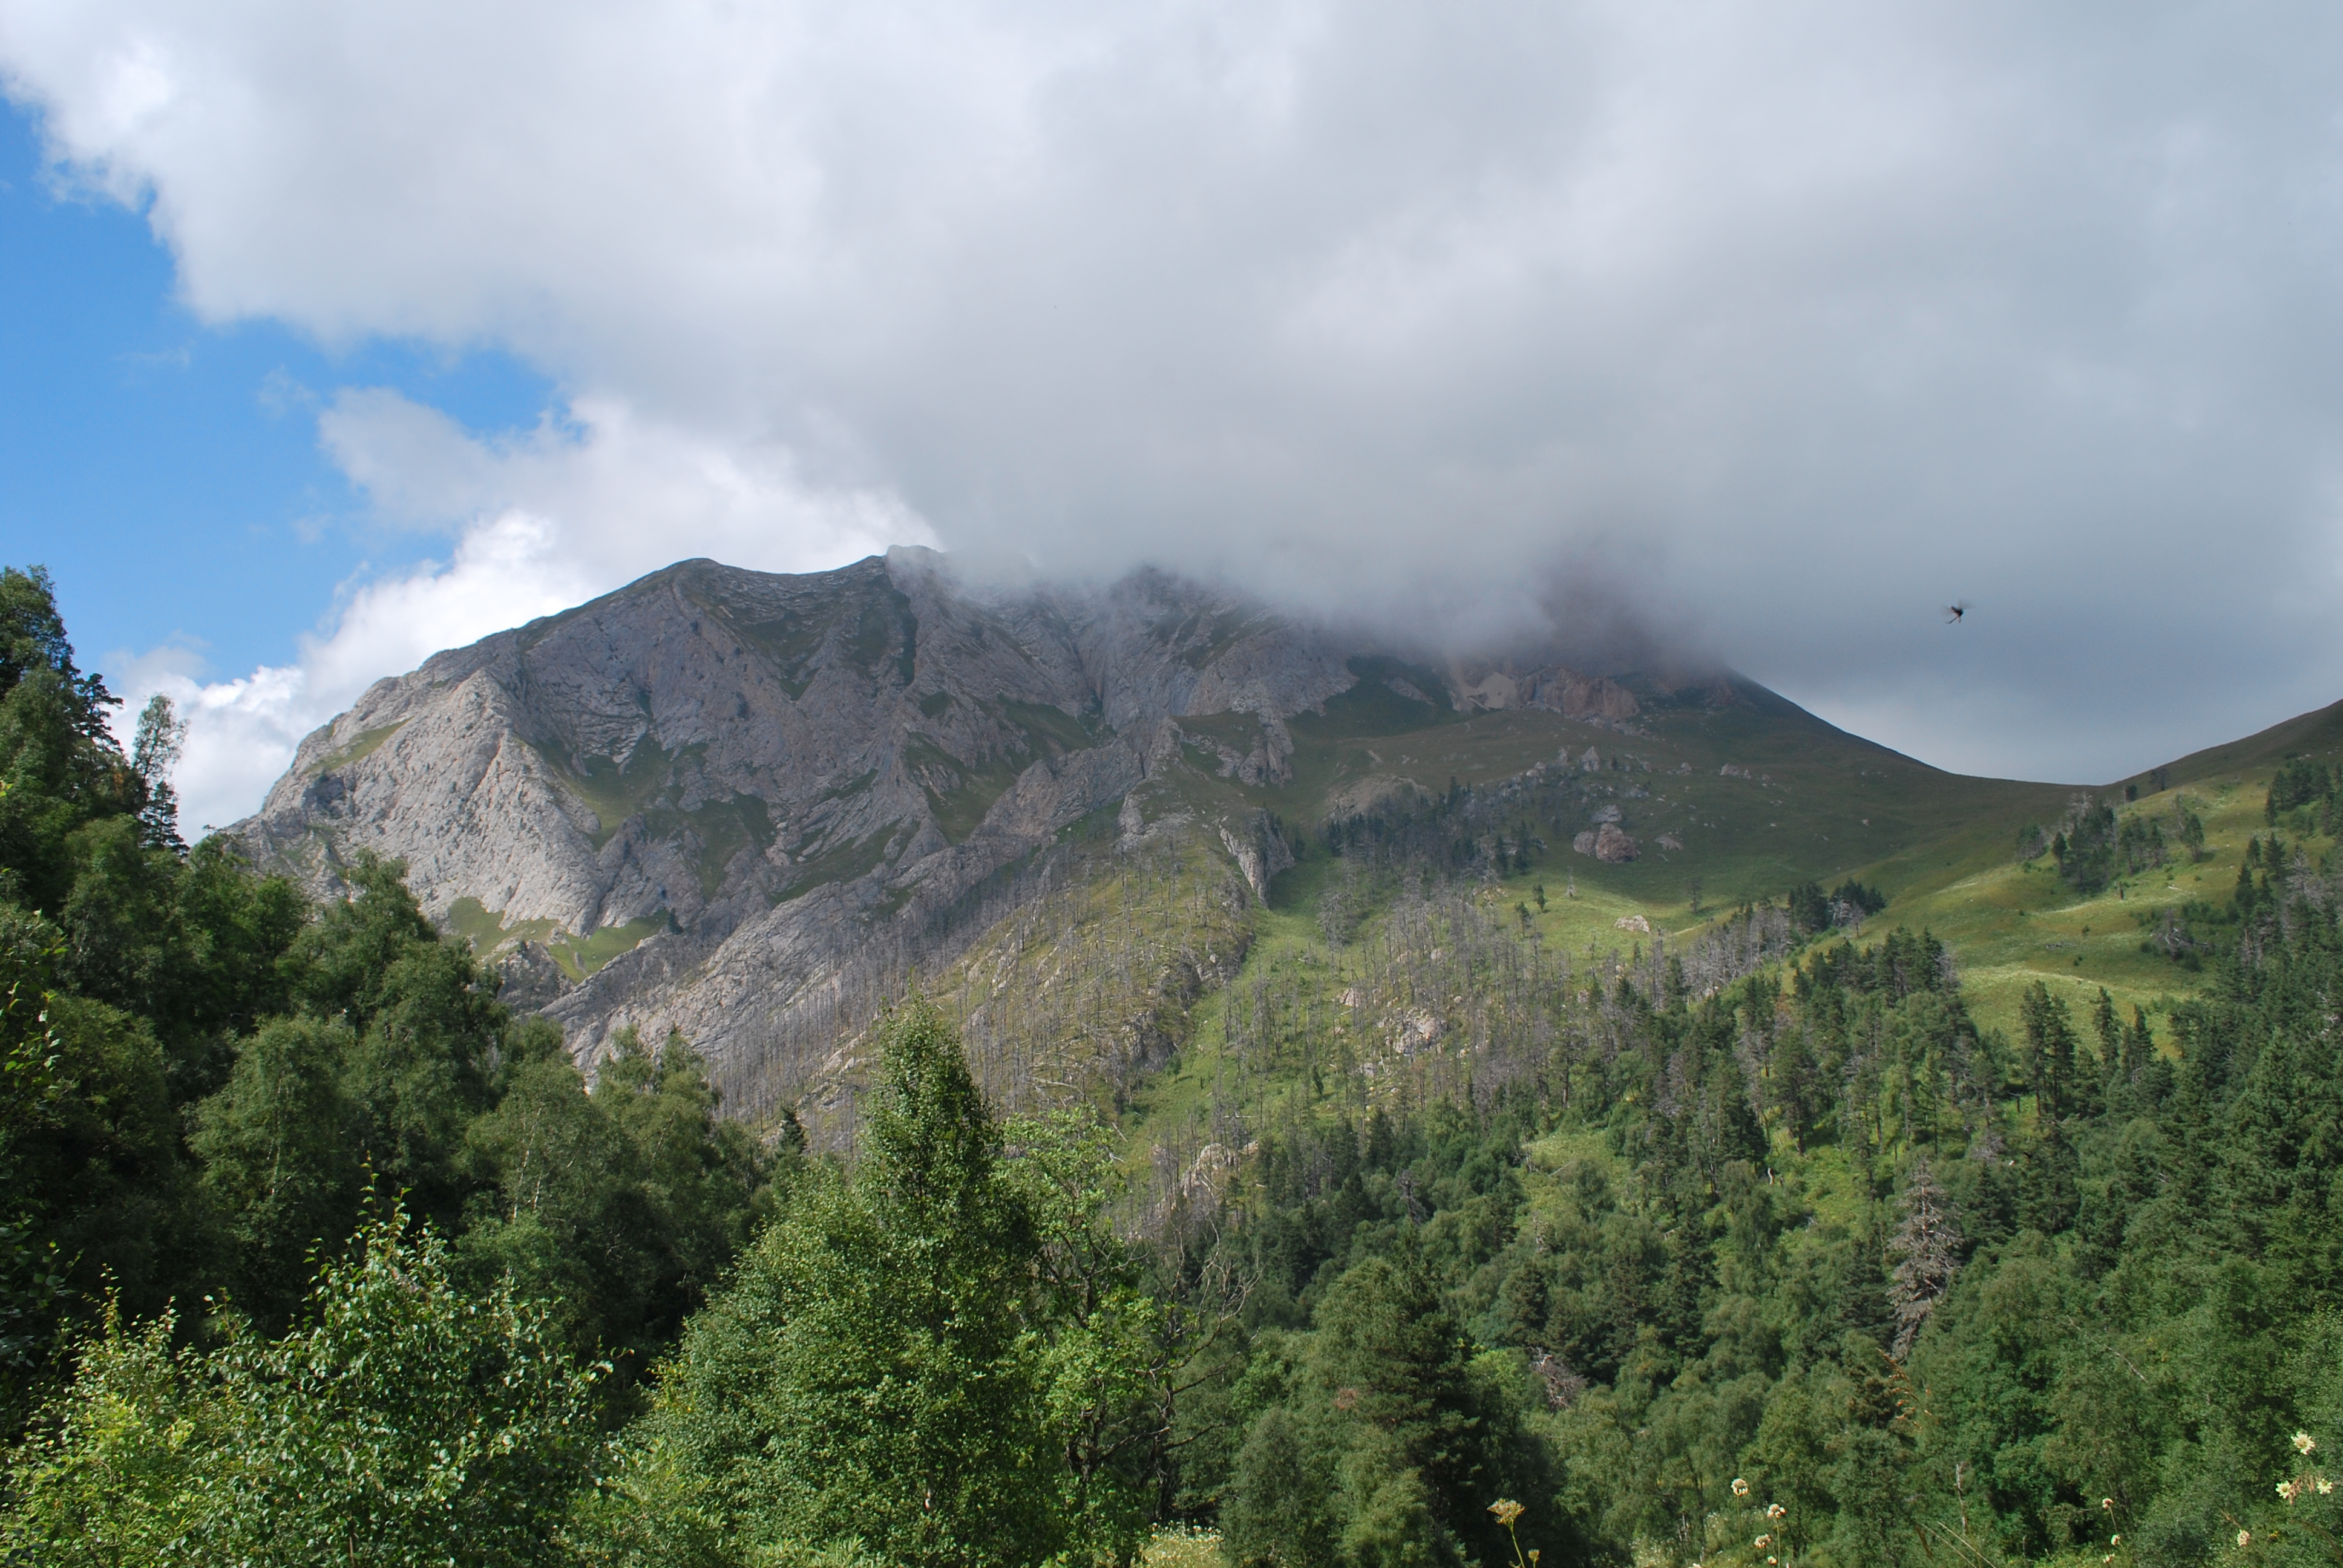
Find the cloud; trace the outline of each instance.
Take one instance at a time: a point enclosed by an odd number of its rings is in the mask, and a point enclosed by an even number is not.
[[[199,654],[175,648],[113,665],[130,715],[155,691],[168,693],[190,719],[190,739],[177,776],[188,824],[225,825],[254,809],[308,731],[331,719],[377,678],[411,669],[434,652],[563,609],[688,553],[708,553],[765,570],[807,570],[882,549],[890,542],[931,543],[926,527],[883,493],[813,491],[800,482],[787,457],[719,444],[641,420],[621,406],[583,399],[569,427],[545,426],[515,438],[486,443],[394,392],[366,388],[341,392],[319,419],[327,448],[387,515],[419,526],[458,529],[451,555],[394,576],[351,583],[323,628],[302,638],[298,663],[207,683]]]
[[[327,630],[303,638],[300,661],[223,681],[206,681],[201,656],[170,648],[117,664],[116,690],[126,699],[116,728],[125,729],[153,692],[169,695],[189,722],[189,739],[176,777],[189,832],[230,822],[250,812],[290,764],[301,738],[330,719],[377,678],[413,668],[429,654],[576,602],[583,576],[561,559],[554,531],[540,519],[515,512],[469,530],[448,561],[426,563],[409,574],[353,588]]]
[[[537,430],[478,434],[385,394],[344,390],[320,417],[327,447],[395,521],[478,530],[528,501],[581,585],[678,553],[824,564],[896,528],[1083,572],[1148,560],[1228,575],[1285,601],[1462,635],[1531,617],[1598,561],[1608,592],[1796,697],[1934,760],[2039,775],[2111,776],[2338,696],[2343,652],[2327,628],[2343,554],[2337,518],[2343,150],[2324,64],[2343,45],[2343,15],[2316,6],[1712,4],[1685,7],[1502,0],[1464,14],[1381,0],[1149,0],[1109,8],[1044,0],[792,0],[759,6],[254,1],[193,9],[145,0],[7,0],[0,36],[11,92],[39,106],[64,176],[145,207],[198,313],[280,318],[337,341],[388,334],[514,351],[567,390]],[[1935,608],[1959,596],[1980,609],[1948,630]]]

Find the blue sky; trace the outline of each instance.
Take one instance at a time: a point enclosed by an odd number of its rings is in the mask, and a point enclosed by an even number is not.
[[[0,562],[48,566],[85,667],[177,640],[202,652],[207,674],[236,674],[297,658],[297,638],[329,617],[341,586],[407,568],[448,546],[441,533],[386,527],[318,445],[318,400],[342,386],[395,387],[478,430],[532,426],[553,399],[550,384],[502,353],[450,351],[373,337],[337,351],[272,319],[206,327],[177,297],[174,261],[140,214],[103,197],[61,194],[44,168],[35,121],[24,109],[0,102]]]

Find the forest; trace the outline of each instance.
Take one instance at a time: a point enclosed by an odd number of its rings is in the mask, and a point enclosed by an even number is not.
[[[1407,819],[1333,824],[1342,904],[1321,958],[1229,990],[1209,1150],[1182,1150],[1167,1188],[1124,1093],[988,1097],[948,997],[903,996],[880,1025],[850,1149],[816,1147],[789,1112],[729,1117],[686,1040],[628,1038],[588,1081],[547,1020],[513,1015],[469,948],[437,932],[389,862],[348,867],[349,898],[321,903],[179,829],[169,779],[179,720],[157,701],[119,746],[105,683],[79,669],[45,577],[11,568],[0,587],[0,1561],[47,1564],[1163,1564],[1308,1568],[2297,1563],[2343,1559],[2330,1459],[2343,1445],[2343,943],[2336,867],[2309,852],[2335,785],[2287,775],[2233,894],[2189,921],[2190,996],[2152,1017],[2032,989],[2011,1034],[1973,1021],[1954,957],[1926,931],[1850,936],[1879,895],[1855,882],[1733,911],[1696,944],[1569,960],[1454,890],[1556,825],[1540,801],[1451,796]],[[2073,881],[2134,855],[2189,852],[2186,821],[2132,829],[2094,803],[2057,827]],[[1340,1019],[1393,1020],[1383,1045]]]

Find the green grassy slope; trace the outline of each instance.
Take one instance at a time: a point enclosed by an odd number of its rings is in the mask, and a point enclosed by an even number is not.
[[[1213,779],[1197,795],[1265,808],[1312,827],[1350,799],[1402,782],[1435,793],[1453,780],[1483,789],[1591,748],[1635,759],[1635,771],[1597,773],[1644,850],[1635,862],[1608,866],[1572,852],[1554,824],[1534,824],[1547,843],[1529,871],[1487,881],[1478,896],[1502,913],[1526,909],[1541,939],[1571,952],[1628,950],[1648,940],[1634,921],[1684,941],[1718,911],[1744,900],[1781,898],[1795,882],[1854,877],[1887,893],[1891,903],[1865,928],[1869,936],[1899,927],[1932,930],[1955,950],[1982,1021],[2007,1026],[2024,989],[2041,979],[2087,1010],[2104,986],[2121,1006],[2160,1010],[2198,978],[2142,944],[2166,908],[2227,900],[2247,839],[2267,830],[2262,806],[2271,774],[2288,755],[2343,758],[2343,702],[2187,757],[2130,780],[2138,799],[2123,802],[2123,782],[2097,788],[1979,779],[1948,774],[1840,730],[1764,689],[1742,684],[1729,706],[1654,705],[1630,735],[1541,712],[1439,713],[1366,683],[1293,725],[1292,783],[1254,789]],[[2170,825],[2177,803],[2197,814],[2207,830],[2204,856],[2125,879],[2088,898],[2062,883],[2049,857],[2019,862],[2017,835],[2029,824],[2053,825],[2078,795]],[[1336,863],[1320,850],[1279,879],[1262,926],[1298,944],[1312,938],[1315,909]],[[2286,832],[2316,860],[2333,849],[2303,819]],[[1663,832],[1681,839],[1681,851],[1659,846]],[[1722,776],[1728,764],[1755,777]],[[1266,962],[1281,943],[1257,950]]]
[[[2166,999],[2192,990],[2196,977],[2141,945],[2161,911],[2197,900],[2217,903],[2228,898],[2248,839],[2268,830],[2263,809],[2270,776],[2290,754],[2343,758],[2343,702],[2222,746],[2199,751],[2130,781],[2140,796],[2120,810],[2168,822],[2180,797],[2201,818],[2206,830],[2205,858],[2193,863],[2182,858],[2157,871],[2121,879],[2096,896],[2085,897],[2060,882],[2048,857],[2020,864],[2015,858],[2016,822],[1998,839],[1948,837],[1942,858],[1950,877],[1916,876],[1882,919],[1887,923],[1933,928],[1960,956],[1976,1011],[1987,1023],[2007,1023],[2020,992],[2037,979],[2064,990],[2078,1007],[2093,1000],[2103,985],[2126,1010],[2136,1004],[2156,1010]],[[2335,845],[2311,833],[2308,821],[2282,825],[2288,842],[2302,844],[2315,862]],[[2124,784],[2095,791],[2111,800],[2121,799]]]
[[[2343,701],[2306,713],[2247,737],[2183,757],[2162,769],[2167,786],[2244,781],[2249,774],[2266,779],[2278,763],[2290,756],[2302,755],[2331,759],[2343,755]]]
[[[1690,882],[1708,905],[1778,895],[1797,880],[1834,880],[1865,868],[1879,875],[1899,857],[1909,857],[1895,884],[1953,869],[1958,857],[2006,839],[2026,819],[2056,812],[2067,789],[1948,774],[1845,732],[1764,689],[1743,682],[1728,705],[1655,702],[1634,724],[1640,734],[1536,710],[1463,714],[1405,701],[1371,679],[1289,725],[1294,746],[1292,783],[1252,788],[1200,776],[1189,788],[1197,804],[1252,805],[1316,829],[1331,810],[1407,785],[1432,794],[1445,790],[1453,780],[1480,789],[1544,765],[1574,768],[1590,747],[1603,759],[1633,759],[1629,772],[1603,769],[1595,777],[1644,849],[1638,860],[1605,866],[1568,851],[1569,835],[1590,823],[1523,821],[1549,841],[1533,880],[1574,874],[1584,892],[1631,901],[1640,911],[1681,923],[1692,918]],[[1953,863],[1937,866],[1932,857],[1949,844]],[[1664,833],[1684,845],[1672,850],[1658,842]]]

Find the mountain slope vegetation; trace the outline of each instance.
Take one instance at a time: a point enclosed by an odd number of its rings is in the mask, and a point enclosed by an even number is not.
[[[126,752],[36,572],[0,578],[0,914],[6,932],[0,1223],[1,1553],[24,1563],[995,1563],[1462,1564],[1828,1564],[2311,1560],[2343,1525],[2327,1462],[2343,1439],[2334,1211],[2343,1128],[2337,711],[2096,791],[1951,779],[1833,730],[1753,687],[1342,655],[1339,691],[1283,711],[1195,699],[1229,658],[1286,659],[1258,618],[1200,614],[1140,627],[1192,684],[1121,775],[1082,759],[1140,729],[1136,697],[1050,719],[987,698],[1031,758],[986,811],[1040,805],[942,891],[918,879],[989,829],[824,885],[856,950],[770,1035],[790,1049],[738,1100],[686,1033],[636,1027],[567,1040],[502,922],[435,921],[408,866],[316,837],[330,881],[271,875],[225,836],[186,846],[168,790],[176,719],[159,704]],[[785,645],[796,681],[919,679],[930,624],[864,573],[852,603]],[[658,767],[575,768],[619,863],[699,811],[691,738],[655,737]],[[314,741],[329,774],[369,769],[443,714],[416,713]],[[719,962],[674,924],[601,966]],[[809,789],[810,810],[883,791],[877,765]],[[937,779],[887,797],[936,823]]]

